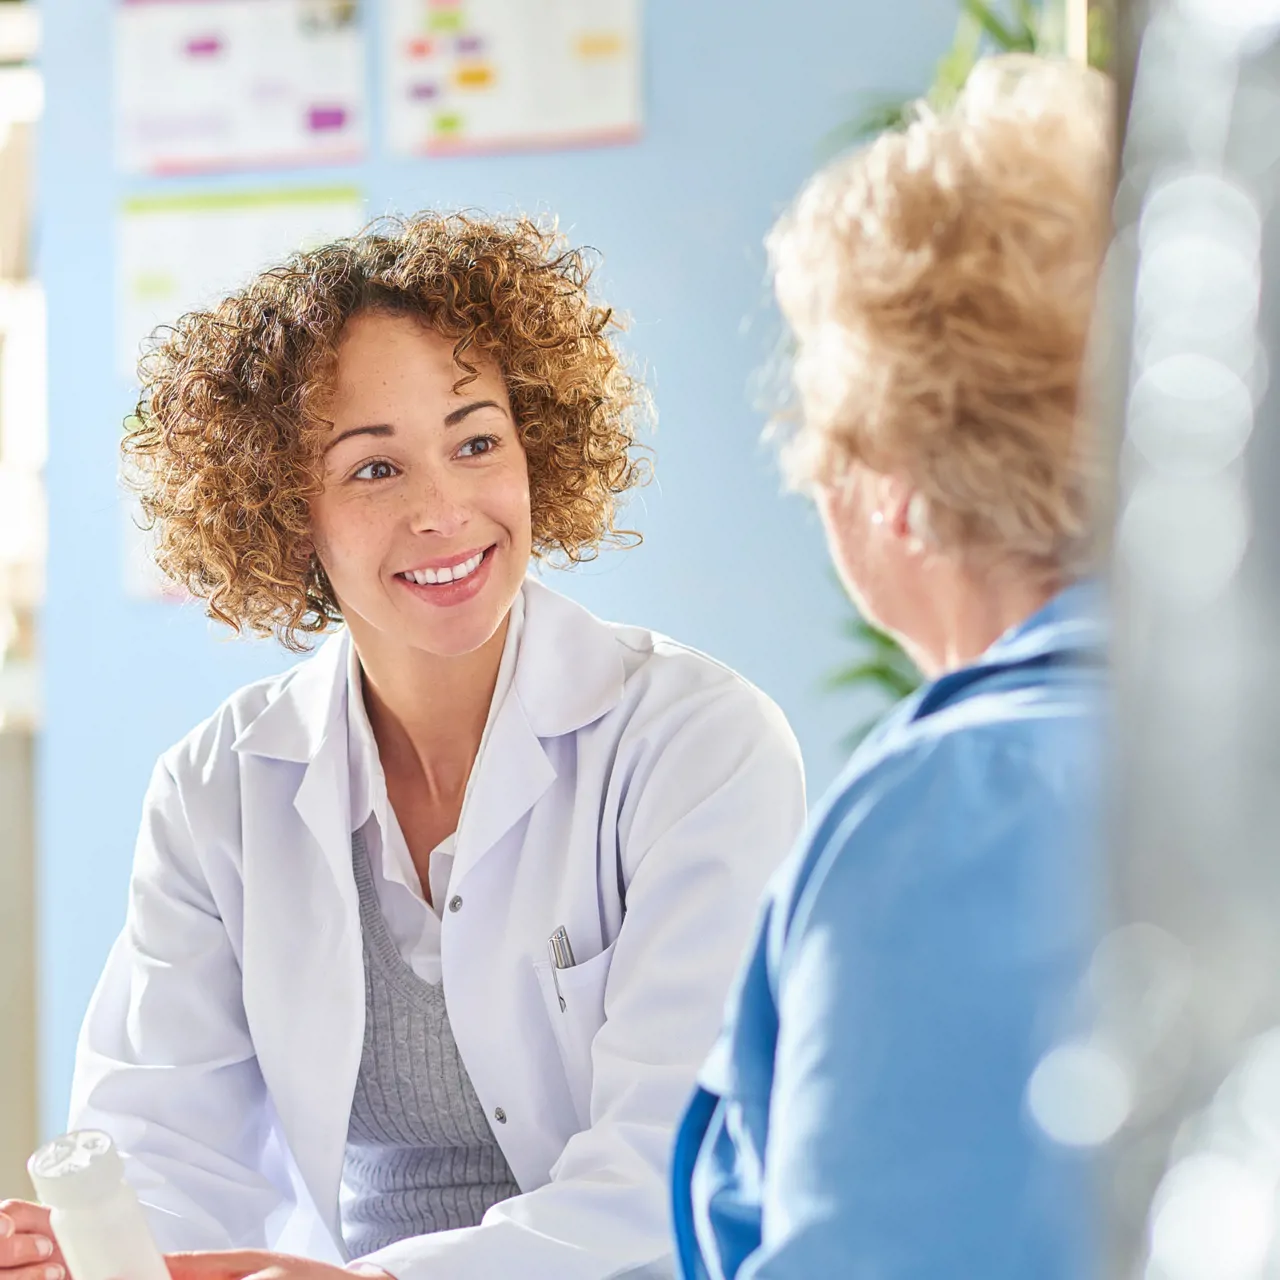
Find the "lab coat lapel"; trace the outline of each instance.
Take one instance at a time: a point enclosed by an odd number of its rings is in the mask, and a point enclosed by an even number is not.
[[[576,731],[608,712],[621,698],[625,674],[615,631],[578,605],[530,578],[523,587],[524,621],[512,687],[497,710],[465,804],[459,828],[451,880],[456,884],[530,811],[554,783],[557,773],[544,745],[547,740]]]
[[[460,884],[463,878],[539,800],[555,780],[556,772],[543,746],[530,725],[519,699],[510,693],[497,710],[483,755],[479,758],[459,826],[450,883]]]
[[[235,745],[239,752],[303,766],[301,778],[292,797],[292,807],[320,856],[321,866],[293,861],[289,878],[274,885],[260,922],[259,948],[273,958],[264,968],[273,995],[264,1001],[259,1024],[280,1035],[269,1057],[289,1076],[274,1098],[289,1147],[317,1208],[335,1241],[340,1241],[339,1192],[350,1105],[358,1072],[363,1032],[363,976],[358,904],[351,864],[350,792],[345,704],[349,638],[343,633],[327,642],[314,658],[298,667],[276,700],[245,729]],[[305,909],[285,912],[276,910],[283,894],[291,894]],[[300,974],[316,998],[296,999],[296,983]],[[292,860],[267,857],[265,864],[289,866]],[[272,832],[275,839],[290,839],[286,830]],[[246,1004],[256,997],[246,989]],[[291,842],[302,843],[299,830]]]
[[[335,887],[343,905],[334,918],[337,927],[323,931],[306,950],[295,948],[293,964],[306,954],[309,962],[303,980],[318,996],[301,1001],[304,1009],[290,1018],[291,1059],[299,1069],[288,1103],[279,1107],[292,1152],[317,1207],[336,1242],[341,1241],[339,1195],[351,1100],[354,1094],[363,1039],[364,997],[358,898],[351,865],[350,794],[345,717],[341,719],[307,766],[293,806],[324,857],[331,875],[321,875],[320,893]]]
[[[237,752],[306,766],[292,804],[321,851],[340,884],[351,882],[350,797],[346,705],[350,637],[345,629],[328,640],[314,657],[294,669],[278,697],[243,730],[233,747]]]

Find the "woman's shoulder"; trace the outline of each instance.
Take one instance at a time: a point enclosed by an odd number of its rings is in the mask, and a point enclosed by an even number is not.
[[[782,737],[792,744],[796,741],[784,714],[771,697],[726,663],[654,629],[634,624],[602,620],[581,605],[539,583],[526,590],[526,630],[521,649],[532,656],[528,675],[521,688],[535,702],[546,702],[555,683],[542,678],[553,670],[563,673],[567,700],[587,706],[593,701],[604,714],[598,718],[634,728],[651,725],[656,718],[667,722],[715,720],[733,730],[735,726]]]
[[[242,747],[252,750],[266,731],[279,740],[282,752],[297,744],[308,731],[307,719],[327,718],[345,672],[346,636],[341,632],[326,639],[317,650],[285,670],[242,686],[225,699],[212,713],[163,753],[161,762],[177,781],[193,776],[208,781],[220,770],[234,769]]]
[[[957,878],[987,877],[1011,887],[1060,882],[1081,869],[1086,845],[1097,838],[1104,753],[1102,719],[1085,701],[1029,700],[1023,705],[965,706],[897,728],[868,760],[856,758],[816,806],[807,839],[779,888],[786,931],[802,924],[819,897],[849,895],[911,910],[911,903],[957,892]]]
[[[742,714],[760,718],[790,730],[782,711],[768,694],[726,663],[703,651],[658,632],[635,626],[612,624],[616,640],[622,654],[627,685],[643,698],[680,705],[701,699],[739,710]]]

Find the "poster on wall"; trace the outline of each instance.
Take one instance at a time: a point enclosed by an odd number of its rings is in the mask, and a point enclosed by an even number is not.
[[[139,359],[157,328],[172,323],[188,311],[213,304],[295,250],[309,248],[358,231],[366,219],[360,191],[351,187],[190,194],[132,198],[124,201],[117,224],[116,365],[121,376],[134,381]],[[141,527],[136,498],[123,488],[125,528],[125,589],[130,598],[181,599],[151,562],[151,538]]]
[[[118,168],[125,173],[158,175],[359,160],[364,154],[366,139],[364,52],[359,0],[116,0],[114,13],[115,131]]]
[[[260,270],[291,254],[358,231],[365,220],[363,200],[357,188],[343,186],[238,192],[211,192],[135,197],[124,201],[117,226],[116,257],[117,269],[116,346],[118,371],[132,380],[145,341],[157,326],[172,322],[188,310],[212,304]]]
[[[389,144],[394,152],[408,156],[625,142],[638,138],[641,127],[640,0],[389,0],[384,28],[383,75]]]

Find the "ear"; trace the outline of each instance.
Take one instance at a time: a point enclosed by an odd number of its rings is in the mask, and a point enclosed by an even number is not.
[[[913,502],[918,495],[917,490],[898,474],[882,473],[875,476],[874,491],[875,510],[882,516],[878,522],[894,537],[903,541],[907,541],[919,536],[912,512]]]

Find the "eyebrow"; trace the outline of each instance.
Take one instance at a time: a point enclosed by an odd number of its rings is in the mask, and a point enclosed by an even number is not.
[[[387,424],[375,424],[348,429],[344,431],[333,439],[325,446],[324,453],[326,454],[343,441],[349,438],[364,435],[382,438],[388,437],[394,434],[394,428]]]
[[[346,439],[359,436],[370,436],[380,438],[390,437],[395,434],[395,428],[388,424],[372,424],[344,430],[325,446],[325,455]],[[491,408],[502,410],[502,406],[492,399],[469,403],[451,412],[444,419],[444,426],[451,428],[457,426],[469,416],[482,409]]]
[[[472,414],[482,409],[491,408],[502,410],[502,406],[492,400],[484,400],[470,403],[452,411],[444,419],[444,426],[449,427],[454,427]]]

